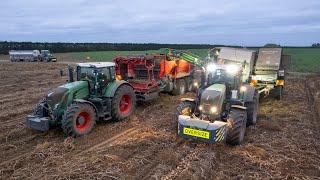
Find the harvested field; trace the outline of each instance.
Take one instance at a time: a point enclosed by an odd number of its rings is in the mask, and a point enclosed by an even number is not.
[[[65,69],[67,64],[53,63],[20,63],[0,62],[0,112],[0,179],[155,179],[268,179],[272,178],[281,179],[320,179],[320,121],[319,117],[320,105],[320,76],[314,75],[291,75],[288,79],[283,100],[279,101],[269,98],[261,99],[257,125],[248,127],[245,142],[242,146],[231,147],[225,144],[210,145],[202,143],[186,141],[177,137],[176,132],[176,124],[171,118],[175,107],[181,97],[192,97],[193,93],[182,96],[174,96],[163,94],[155,101],[139,105],[134,115],[127,120],[119,122],[99,122],[93,132],[87,136],[75,139],[66,137],[59,128],[43,133],[27,129],[24,124],[25,117],[32,112],[34,106],[50,89],[66,82],[66,77],[59,77],[59,69]]]

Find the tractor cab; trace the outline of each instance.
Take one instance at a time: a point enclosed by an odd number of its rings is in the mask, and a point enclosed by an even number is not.
[[[208,75],[207,76],[207,86],[210,85],[218,83],[222,83],[225,84],[231,88],[237,88],[241,84],[242,74],[242,65],[240,64],[233,64],[235,63],[229,64],[221,64],[209,63],[207,66],[206,71]]]
[[[90,93],[97,96],[102,94],[104,89],[106,88],[109,83],[115,81],[115,64],[111,62],[96,62],[94,63],[79,63],[78,62],[76,71],[77,75],[77,81],[88,81],[89,85]]]
[[[52,55],[49,50],[41,50],[41,55],[44,57],[51,57]]]
[[[44,61],[50,62],[51,61],[56,62],[57,60],[49,50],[41,50],[41,60]]]

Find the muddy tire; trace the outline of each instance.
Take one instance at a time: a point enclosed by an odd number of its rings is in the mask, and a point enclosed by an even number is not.
[[[63,118],[62,119],[62,128],[65,134],[69,135],[67,136],[77,137],[85,135],[91,132],[95,124],[96,120],[96,113],[94,109],[91,105],[85,103],[81,103],[77,102],[79,103],[74,103],[69,106],[64,114]]]
[[[176,86],[175,84],[174,88],[172,92],[173,95],[181,95],[186,93],[187,88],[187,84],[185,80],[183,79],[177,79],[176,82]]]
[[[187,90],[187,92],[192,92],[194,88],[193,87],[193,81],[191,77],[189,77],[185,78],[185,79]]]
[[[177,122],[178,120],[179,115],[186,115],[191,116],[193,114],[195,107],[195,102],[189,101],[184,101],[180,103],[177,107],[174,114],[173,119],[173,120]]]
[[[241,109],[232,108],[230,113],[228,121],[231,125],[231,127],[229,127],[227,134],[226,142],[231,145],[238,145],[242,143],[243,142],[246,129],[246,125],[247,115],[246,111]]]
[[[247,126],[256,124],[257,120],[257,116],[259,105],[259,93],[257,92],[256,91],[253,98],[253,102],[250,102],[246,103],[247,111],[247,122],[246,124]]]
[[[278,100],[282,100],[283,94],[283,86],[276,86],[275,91],[275,98]]]
[[[136,105],[136,96],[132,88],[133,87],[131,87],[127,85],[123,85],[118,88],[112,101],[112,111],[111,109],[112,116],[114,120],[120,120],[124,119],[128,117],[135,111]]]

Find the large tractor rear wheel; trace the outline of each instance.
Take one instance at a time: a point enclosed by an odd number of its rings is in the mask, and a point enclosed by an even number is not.
[[[82,103],[78,102],[70,105],[67,109],[62,119],[62,128],[64,132],[65,133],[70,136],[75,137],[82,136],[87,134],[91,132],[95,124],[96,120],[96,113],[93,107],[86,103]]]
[[[124,119],[128,117],[134,112],[136,105],[136,96],[132,88],[133,87],[131,87],[127,85],[123,85],[118,88],[112,101],[112,117],[116,120],[120,120]]]
[[[181,95],[186,93],[187,87],[186,81],[183,79],[178,79],[177,78],[176,83],[172,92],[173,95]]]
[[[230,124],[229,130],[228,131],[226,140],[228,144],[233,145],[238,145],[242,143],[243,142],[246,129],[246,126],[247,114],[245,110],[234,108],[232,108],[230,113],[228,121]]]
[[[178,120],[179,115],[183,115],[190,116],[194,113],[195,106],[195,102],[191,101],[184,101],[182,102],[178,105],[174,114],[173,120],[177,122]]]
[[[247,111],[247,126],[256,124],[257,120],[257,116],[259,105],[259,93],[256,91],[253,98],[253,101],[251,102],[246,103]]]

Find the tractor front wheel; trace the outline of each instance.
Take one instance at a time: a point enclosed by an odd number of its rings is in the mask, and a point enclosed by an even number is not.
[[[233,145],[238,145],[242,143],[243,142],[246,129],[246,126],[247,114],[245,110],[234,108],[232,108],[229,117],[228,122],[230,125],[227,135],[227,136],[226,140],[228,144]]]
[[[136,96],[132,88],[133,87],[131,87],[127,85],[123,85],[118,88],[112,101],[112,117],[116,120],[120,120],[124,119],[128,117],[134,112],[136,105]]]
[[[194,111],[195,107],[195,102],[191,101],[184,101],[182,102],[178,105],[174,114],[173,120],[177,122],[178,120],[179,115],[182,115],[191,116]]]
[[[65,133],[69,136],[76,137],[85,135],[91,132],[95,124],[96,120],[96,113],[94,109],[91,105],[85,103],[81,103],[77,102],[70,105],[67,109],[62,119],[62,128],[64,132]]]
[[[246,103],[247,111],[247,126],[256,124],[257,119],[257,115],[259,106],[259,93],[257,92],[255,92],[253,99],[253,101],[251,102]]]
[[[189,77],[185,78],[185,79],[187,86],[187,91],[189,92],[193,92],[193,88],[194,90],[193,85],[193,81],[191,77]]]
[[[186,93],[187,88],[186,81],[183,79],[177,79],[175,84],[174,87],[173,91],[172,92],[173,95],[181,95]]]

